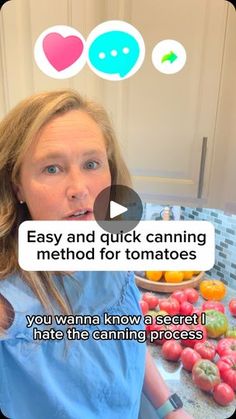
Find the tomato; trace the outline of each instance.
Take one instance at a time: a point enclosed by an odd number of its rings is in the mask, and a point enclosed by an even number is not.
[[[185,330],[188,331],[193,339],[187,338],[189,339],[181,339],[181,343],[185,346],[190,346],[188,347],[194,348],[195,344],[199,342],[203,342],[206,341],[207,337],[207,332],[205,326],[204,326],[200,324],[196,325],[182,325],[178,328],[181,330]],[[198,340],[197,337],[200,337]],[[201,335],[202,337],[199,336]]]
[[[201,359],[201,355],[196,351],[193,349],[189,347],[190,348],[184,348],[181,354],[181,359],[183,366],[186,370],[191,371],[193,367],[196,362],[197,361]]]
[[[158,305],[159,299],[154,294],[150,292],[147,292],[143,294],[142,299],[142,300],[147,302],[150,310],[154,309]]]
[[[202,304],[202,311],[209,310],[213,309],[219,311],[223,313],[225,313],[225,308],[223,304],[217,301],[212,300],[208,300]]]
[[[206,315],[206,324],[205,324],[207,331],[208,337],[215,338],[219,337],[224,334],[227,330],[228,326],[228,322],[226,316],[222,313],[216,310],[207,310],[205,311]]]
[[[167,312],[168,314],[173,315],[179,314],[179,310],[180,306],[179,302],[175,299],[171,297],[167,298],[166,298],[159,300],[159,304],[160,310],[163,310]]]
[[[155,331],[159,332],[161,330],[165,330],[165,326],[161,325],[157,325],[156,323],[151,324],[153,325],[149,325],[148,332],[149,330],[149,339],[151,339],[151,343],[159,344],[164,343],[159,340],[161,339],[155,338],[154,340],[154,337],[152,333],[152,332],[154,333]]]
[[[150,329],[150,325],[147,325],[146,323],[145,327],[146,333],[147,331],[147,337],[149,335]]]
[[[231,403],[234,399],[235,395],[234,396],[234,392],[232,389],[228,384],[224,383],[220,383],[216,385],[213,390],[213,397],[215,401],[219,404],[223,406],[225,406]]]
[[[153,333],[155,333],[156,330],[158,332],[163,331],[171,331],[171,332],[177,329],[178,327],[174,325],[161,325],[153,324],[155,325],[150,325],[149,330],[151,331],[149,332],[154,331]],[[171,339],[171,337],[169,337],[169,339],[164,338],[166,337],[156,337],[156,339],[154,335],[152,337],[153,344],[154,343],[158,345],[162,345],[166,342],[170,341]],[[175,340],[176,342],[176,339]]]
[[[180,357],[182,350],[182,346],[176,340],[172,339],[172,340],[167,341],[163,344],[162,349],[161,351],[164,358],[171,361],[178,361]]]
[[[194,271],[183,271],[184,276],[183,280],[188,280],[192,279],[194,273],[192,272]]]
[[[236,340],[236,326],[229,326],[228,330],[226,331],[225,336],[231,338],[235,338]]]
[[[148,316],[152,316],[152,323],[153,325],[154,317],[152,315],[152,313],[155,313],[151,311],[148,311],[148,312],[144,314],[144,319],[145,320],[146,315]],[[148,335],[150,330],[151,324],[149,324],[145,323],[145,321],[144,321],[145,327],[145,328],[147,332]]]
[[[155,318],[157,314],[158,313],[154,310],[149,310],[147,314],[147,315],[152,316],[153,319],[155,319]]]
[[[192,371],[192,378],[194,383],[201,389],[209,392],[213,390],[216,385],[220,383],[220,375],[218,367],[211,361],[206,359],[201,359],[194,364]]]
[[[214,358],[216,353],[216,347],[213,343],[209,341],[204,341],[206,342],[199,342],[195,344],[194,349],[196,351],[201,355],[201,358],[206,359],[213,361]]]
[[[166,311],[162,310],[160,310],[156,312],[155,311],[156,317],[160,316],[164,317],[162,316],[169,315]]]
[[[146,271],[146,278],[150,280],[155,282],[159,281],[162,277],[163,273],[162,271]]]
[[[186,296],[188,301],[193,304],[197,302],[199,297],[199,292],[193,288],[186,288],[184,291],[184,292]]]
[[[217,363],[217,365],[219,369],[222,380],[226,383],[235,391],[236,391],[236,353],[231,353],[233,354],[223,356]]]
[[[143,315],[146,315],[148,313],[149,307],[147,302],[142,300],[138,302],[140,303],[139,304]]]
[[[229,303],[229,307],[230,313],[234,316],[236,316],[236,298],[234,298],[230,300]]]
[[[161,330],[165,330],[165,326],[161,325],[157,325],[156,323],[151,324],[153,325],[149,325],[148,332],[149,330],[149,339],[151,343],[159,344],[164,343],[158,338],[154,337],[155,330],[157,332],[159,332]]]
[[[182,301],[184,302],[180,303],[180,314],[185,315],[191,315],[193,310],[193,306],[190,302],[186,301]]]
[[[166,271],[164,275],[165,281],[169,283],[178,283],[183,281],[184,275],[182,271]]]
[[[207,300],[214,300],[219,301],[223,299],[225,297],[226,293],[226,288],[225,284],[221,281],[216,279],[210,279],[208,280],[203,280],[200,284],[200,292],[203,298]]]
[[[196,313],[198,317],[198,322],[201,323],[201,315],[202,311],[198,308],[193,307],[192,314],[191,312],[192,315]]]
[[[179,290],[175,291],[171,294],[171,297],[176,298],[174,299],[178,300],[179,303],[181,303],[185,301],[187,301],[187,297],[185,293],[183,292],[185,291]]]
[[[236,339],[232,338],[224,338],[220,340],[217,345],[216,350],[220,357],[228,354],[235,353],[236,353]]]
[[[146,316],[151,316],[152,318],[152,323],[150,324],[145,324],[146,331],[149,333],[150,330],[152,330],[152,325],[155,324],[156,324],[156,317],[160,316],[164,317],[162,316],[168,315],[168,313],[164,311],[159,311],[157,312],[153,310],[149,310],[146,314],[148,315]]]

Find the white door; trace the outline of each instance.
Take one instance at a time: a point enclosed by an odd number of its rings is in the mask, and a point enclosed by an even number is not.
[[[222,63],[227,6],[226,2],[219,0],[180,0],[176,1],[170,0],[161,1],[151,0],[144,2],[140,0],[128,1],[124,13],[124,19],[134,25],[142,34],[146,47],[146,57],[142,68],[132,77],[107,91],[107,102],[110,109],[114,108],[113,119],[117,120],[118,113],[120,137],[129,167],[133,175],[135,188],[145,200],[160,202],[194,203],[200,206],[206,204],[208,193],[208,183],[214,144],[214,134]],[[154,68],[151,60],[152,50],[157,43],[165,38],[179,41],[186,48],[187,58],[185,67],[178,73],[171,75],[162,74]],[[114,98],[118,99],[114,105]],[[110,10],[109,17],[113,14]]]

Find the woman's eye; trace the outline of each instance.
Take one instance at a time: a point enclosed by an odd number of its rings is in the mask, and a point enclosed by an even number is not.
[[[85,167],[88,169],[97,169],[99,165],[99,163],[95,161],[88,161],[87,163],[86,161]]]
[[[50,174],[54,174],[58,173],[59,168],[58,167],[54,165],[49,165],[51,166],[47,166],[44,171],[45,171]]]

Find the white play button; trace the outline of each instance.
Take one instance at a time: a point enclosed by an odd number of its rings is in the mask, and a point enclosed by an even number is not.
[[[95,199],[94,208],[94,215],[95,219],[100,226],[102,228],[106,231],[116,234],[125,233],[134,229],[142,218],[143,210],[142,201],[136,192],[127,186],[115,184],[102,190]]]
[[[121,214],[126,213],[124,212],[128,211],[128,208],[125,207],[119,204],[114,201],[111,200],[110,203],[110,218],[112,219],[116,217]]]

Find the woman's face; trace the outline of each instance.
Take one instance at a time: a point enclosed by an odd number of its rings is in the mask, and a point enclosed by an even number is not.
[[[111,185],[111,178],[104,138],[101,130],[97,123],[86,113],[80,110],[73,110],[56,117],[43,127],[34,140],[23,159],[20,172],[20,180],[16,187],[17,197],[26,203],[33,220],[94,220],[93,208],[95,197],[105,188]]]

